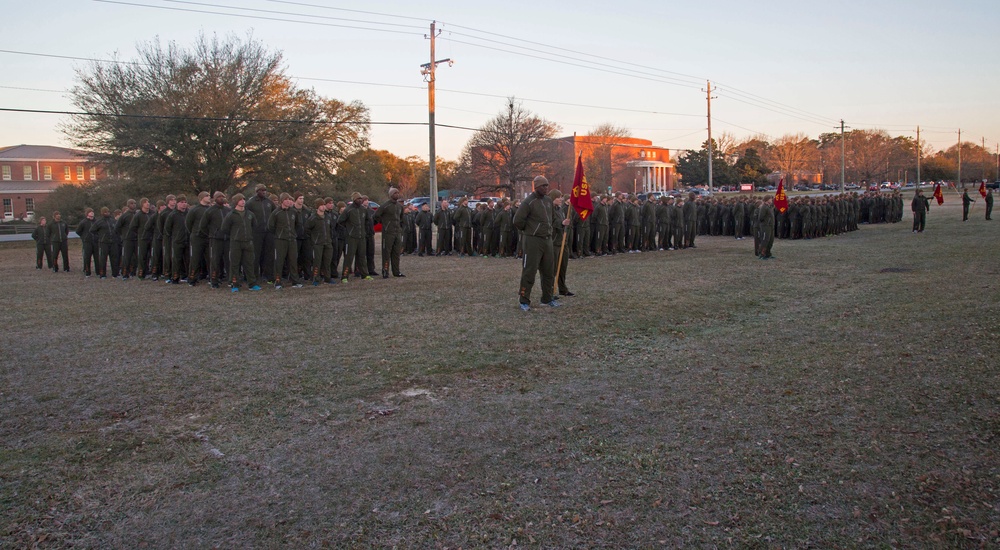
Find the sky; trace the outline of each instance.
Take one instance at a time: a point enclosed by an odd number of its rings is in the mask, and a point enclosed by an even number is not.
[[[91,62],[70,58],[135,59],[137,45],[155,40],[190,47],[200,34],[250,36],[282,55],[286,74],[325,97],[365,103],[371,110],[372,146],[400,156],[428,157],[428,92],[419,66],[430,59],[429,26],[437,21],[436,59],[452,58],[454,64],[437,66],[436,122],[437,130],[437,157],[455,161],[474,131],[502,111],[511,96],[529,110],[561,127],[560,135],[585,134],[600,124],[610,123],[672,150],[698,149],[707,137],[706,86],[712,82],[712,136],[727,132],[738,139],[759,134],[771,139],[798,132],[810,137],[838,130],[842,119],[849,129],[884,129],[892,135],[915,136],[919,124],[923,141],[934,150],[946,149],[961,137],[995,151],[1000,141],[1000,4],[997,0],[792,2],[783,0],[690,2],[620,0],[616,2],[509,0],[501,3],[472,1],[194,0],[38,0],[6,5],[0,51],[0,109],[73,111],[68,91]],[[68,116],[0,110],[0,146],[22,144],[72,146],[62,129]]]

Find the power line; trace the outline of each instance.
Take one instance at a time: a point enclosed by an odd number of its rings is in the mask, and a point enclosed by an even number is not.
[[[21,113],[50,114],[118,118],[129,118],[163,120],[184,120],[226,122],[256,122],[319,125],[341,125],[350,124],[352,122],[317,120],[279,119],[268,119],[241,117],[219,117],[168,115],[152,115],[92,112],[86,111],[71,111],[9,108],[0,107],[0,111]],[[353,122],[357,124],[374,125],[419,126],[427,126],[426,122],[371,121],[359,122]],[[449,128],[476,131],[479,129],[454,125],[438,124],[438,126]]]
[[[60,90],[46,89],[36,88],[22,87],[8,86],[0,85],[0,88],[5,89],[19,90],[30,91],[49,92],[60,93],[65,93],[67,90]]]
[[[483,34],[519,41],[552,49],[614,62],[619,64],[628,65],[684,77],[692,80],[691,84],[696,84],[700,85],[700,82],[706,80],[706,78],[686,74],[634,63],[628,61],[611,58],[546,44],[492,32],[477,29],[460,25],[445,23],[448,26],[465,29]]]
[[[478,37],[469,34],[452,32],[451,34],[468,37],[477,40],[483,40],[503,45],[572,60],[599,66],[616,68],[619,66],[605,63],[590,61],[562,54],[548,52],[539,49],[520,46],[506,42]],[[691,85],[694,83],[683,80],[670,77],[665,77],[645,72],[636,72],[636,74],[648,76],[658,82],[671,83],[667,81],[673,80],[684,85]],[[452,42],[473,45],[466,42],[453,40]],[[514,52],[509,52],[506,50],[497,50],[520,55],[527,55]],[[556,60],[544,58],[539,58],[555,62],[561,62]],[[620,74],[627,75],[629,74],[614,71],[614,74]],[[485,48],[490,46],[476,45]]]
[[[719,97],[728,98],[728,99],[766,110],[813,124],[824,126],[828,126],[830,122],[822,122],[815,120],[809,119],[786,112],[781,111],[762,105],[749,102],[732,96],[720,94]]]
[[[565,106],[657,115],[674,116],[700,117],[700,114],[678,113],[650,110],[636,109],[586,104],[527,98],[518,98],[524,101]],[[297,80],[323,82],[369,86],[424,90],[424,86],[372,82],[352,80],[288,75],[289,77]],[[100,63],[108,63],[145,65],[141,63],[128,61],[101,59],[33,52],[0,49],[1,53],[83,61],[88,61]],[[507,95],[438,88],[438,92],[443,92],[474,96],[507,99]]]
[[[421,18],[409,16],[403,16],[394,14],[390,14],[361,10],[334,7],[286,0],[267,0],[268,2],[317,8],[355,13],[359,13],[369,15],[375,15],[385,17],[397,18],[425,22],[426,18]]]
[[[445,39],[451,42],[516,55],[582,68],[645,80],[682,87],[691,88],[698,88],[698,86],[684,83],[671,82],[662,78],[646,77],[641,75],[606,69],[575,63],[553,59],[536,55],[483,45],[459,40],[449,39]]]
[[[391,26],[423,30],[422,26],[409,25],[397,23],[384,23],[376,21],[352,19],[337,17],[306,14],[292,12],[241,7],[207,3],[188,0],[160,0],[158,1],[170,3],[227,9],[269,14],[304,17],[310,17],[319,19],[351,22],[358,23]]]
[[[275,17],[261,16],[234,13],[222,12],[165,6],[159,6],[129,2],[118,0],[92,0],[101,3],[122,5],[182,12],[229,16],[234,17],[282,22],[299,23],[318,26],[342,28],[411,35],[418,35],[422,36],[422,33],[411,32],[407,31],[384,29],[310,21],[306,21],[294,19],[287,19]],[[220,6],[229,9],[239,9],[226,6]]]

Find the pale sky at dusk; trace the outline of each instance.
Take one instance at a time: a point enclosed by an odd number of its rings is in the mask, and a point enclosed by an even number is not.
[[[454,58],[455,62],[438,68],[437,123],[476,128],[502,110],[507,96],[516,96],[529,110],[562,126],[561,135],[582,134],[605,121],[631,129],[633,135],[672,149],[698,148],[705,138],[705,79],[719,88],[712,103],[714,135],[726,130],[739,138],[761,132],[771,137],[800,132],[812,137],[834,130],[842,117],[851,128],[883,128],[893,135],[913,135],[919,123],[924,140],[937,150],[955,144],[959,127],[964,141],[985,142],[992,152],[1000,139],[1000,1],[980,0],[889,2],[885,1],[645,2],[568,2],[350,1],[304,0],[298,2],[207,0],[199,1],[132,0],[117,2],[39,0],[7,3],[0,43],[0,109],[73,110],[66,93],[84,62],[33,54],[107,59],[116,50],[123,59],[135,58],[135,44],[156,38],[190,46],[199,33],[252,35],[284,56],[287,74],[324,96],[368,104],[373,122],[427,122],[427,91],[418,67],[429,60],[428,26],[438,20],[437,59]],[[58,127],[66,116],[0,112],[0,146],[24,143],[70,146]],[[428,156],[427,127],[374,125],[371,146],[402,156]],[[469,130],[438,128],[438,156],[454,161],[471,134]],[[196,10],[311,22],[303,23],[175,10]]]

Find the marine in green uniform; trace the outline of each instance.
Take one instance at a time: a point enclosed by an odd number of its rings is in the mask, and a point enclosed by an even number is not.
[[[237,194],[232,197],[233,209],[225,216],[220,227],[219,231],[226,235],[230,244],[229,249],[229,259],[231,287],[231,292],[238,292],[240,288],[241,270],[251,291],[257,291],[261,290],[257,283],[257,273],[259,265],[254,256],[254,231],[257,226],[255,222],[253,213],[246,209],[246,202],[243,194]]]
[[[43,261],[44,257],[46,267],[52,269],[52,262],[48,230],[46,217],[42,216],[39,220],[38,224],[32,233],[32,237],[35,241],[36,245],[36,269],[42,269]]]
[[[352,195],[352,202],[341,212],[338,224],[346,228],[346,252],[342,274],[342,282],[346,284],[353,265],[357,267],[363,280],[372,280],[367,270],[366,251],[366,215],[367,208],[363,206],[363,196],[355,191]]]
[[[536,273],[541,272],[542,296],[542,304],[552,307],[557,307],[561,304],[553,298],[554,272],[554,264],[552,238],[553,204],[548,197],[549,183],[545,177],[537,175],[534,179],[534,192],[524,199],[513,218],[513,225],[522,232],[524,257],[519,292],[519,305],[524,312],[530,310],[530,296]]]
[[[267,229],[274,237],[275,256],[274,261],[275,290],[282,289],[281,278],[284,267],[288,267],[289,278],[293,284],[293,288],[299,288],[303,286],[298,274],[298,246],[297,235],[300,222],[297,212],[293,209],[294,199],[287,193],[282,193],[279,198],[281,207],[273,212],[267,224]]]
[[[374,215],[375,223],[382,223],[382,278],[388,278],[390,270],[394,277],[404,277],[400,270],[400,257],[402,250],[402,237],[403,230],[402,223],[403,207],[400,201],[400,191],[395,188],[389,188],[389,200],[379,206]]]
[[[571,249],[573,226],[567,214],[576,213],[572,206],[564,205],[561,191],[555,189],[548,192],[553,204],[553,218],[552,222],[553,234],[552,238],[554,257],[557,263],[556,272],[557,270],[556,284],[558,288],[558,295],[565,296],[574,296],[575,294],[569,291],[566,282],[567,271]]]

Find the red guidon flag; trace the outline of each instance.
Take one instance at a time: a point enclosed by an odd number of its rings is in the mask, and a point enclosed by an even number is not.
[[[935,185],[933,195],[937,201],[938,205],[943,204],[944,200],[943,192],[939,183]]]
[[[781,213],[785,213],[788,209],[789,204],[788,199],[783,187],[783,177],[779,182],[776,192],[774,200],[774,205],[777,210]]]
[[[983,198],[986,198],[987,194],[985,181],[982,181],[979,189],[979,193],[981,194]]]
[[[594,209],[590,189],[585,177],[582,162],[582,152],[578,157],[578,161],[576,166],[572,190],[571,194],[570,203],[582,220],[586,220]]]

